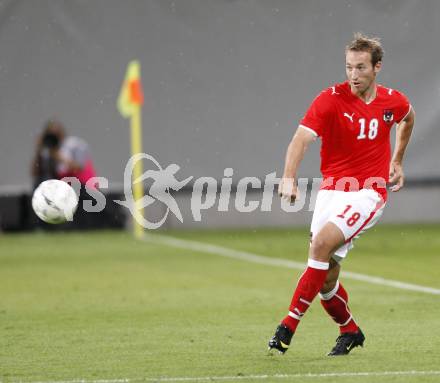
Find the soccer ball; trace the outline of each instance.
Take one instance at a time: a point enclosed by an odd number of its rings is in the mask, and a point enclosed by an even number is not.
[[[45,222],[52,224],[59,224],[64,222],[73,220],[73,216],[77,208],[78,202],[78,197],[72,187],[67,183],[60,180],[52,179],[43,182],[37,187],[33,194],[32,201],[32,206],[34,211],[39,218]]]

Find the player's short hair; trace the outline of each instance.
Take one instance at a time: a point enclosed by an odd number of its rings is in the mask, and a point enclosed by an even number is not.
[[[369,37],[359,32],[354,34],[353,40],[346,46],[346,51],[367,52],[371,54],[373,68],[378,62],[382,61],[383,56],[384,52],[379,38],[375,37]]]

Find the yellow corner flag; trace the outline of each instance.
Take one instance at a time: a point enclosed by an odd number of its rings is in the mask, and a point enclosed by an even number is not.
[[[129,63],[127,69],[125,77],[119,96],[117,105],[119,111],[123,117],[128,118],[132,117],[139,110],[137,110],[143,103],[143,95],[141,81],[140,69],[140,65],[139,61],[135,60]]]
[[[117,105],[119,111],[123,117],[130,118],[131,134],[131,151],[132,156],[142,152],[142,136],[141,113],[141,108],[144,100],[141,81],[141,73],[139,61],[135,60],[129,63],[127,69],[124,81],[118,98]],[[133,196],[135,202],[143,197],[143,186],[141,182],[132,184]],[[137,161],[133,168],[132,181],[141,177],[143,170],[141,161]],[[139,223],[141,220],[134,217],[133,224],[134,235],[140,238],[143,234],[143,227]],[[135,209],[135,214],[142,217],[144,212],[140,209]]]

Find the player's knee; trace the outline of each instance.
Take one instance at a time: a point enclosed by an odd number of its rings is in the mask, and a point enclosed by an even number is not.
[[[330,258],[330,249],[326,241],[322,238],[318,236],[318,237],[314,238],[310,247],[310,254],[311,258],[320,261],[328,262]]]
[[[337,281],[337,279],[331,278],[327,278],[322,287],[320,291],[320,293],[324,294],[329,292],[333,290],[335,288]]]

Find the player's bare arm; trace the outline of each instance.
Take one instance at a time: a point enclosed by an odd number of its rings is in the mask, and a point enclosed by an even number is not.
[[[401,121],[397,127],[396,134],[396,139],[394,152],[392,158],[390,165],[390,178],[389,182],[395,184],[389,189],[393,192],[397,192],[403,187],[405,178],[404,175],[402,162],[406,148],[410,139],[415,119],[415,115],[414,111],[411,106],[411,109],[407,116]]]
[[[307,149],[310,143],[316,139],[316,136],[311,132],[301,127],[299,127],[293,137],[288,147],[286,154],[284,172],[278,188],[278,193],[280,197],[292,203],[297,198],[298,194],[296,183],[296,177],[297,171]]]

